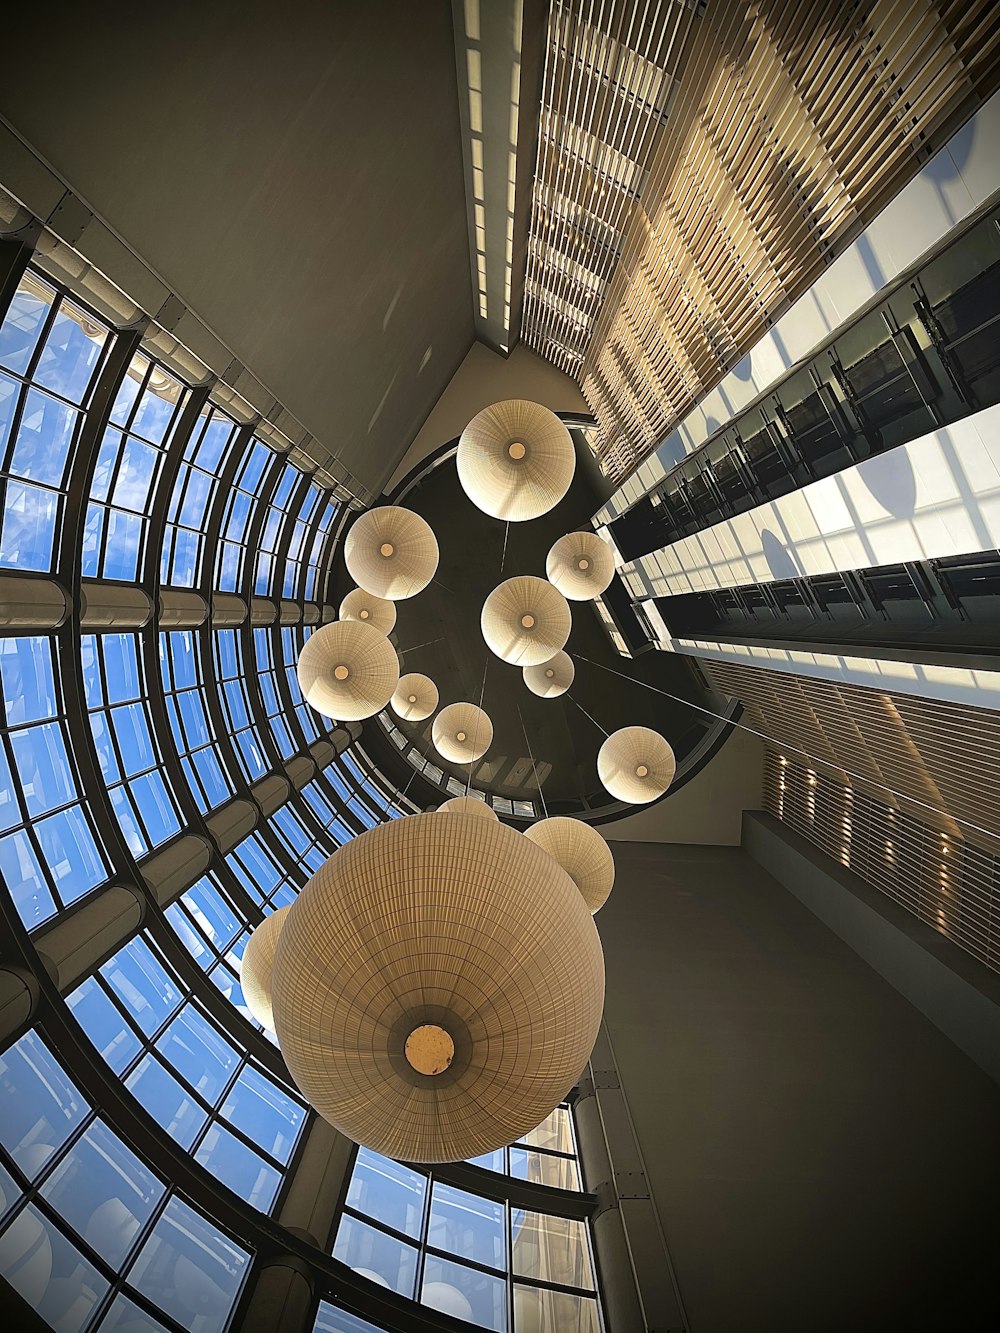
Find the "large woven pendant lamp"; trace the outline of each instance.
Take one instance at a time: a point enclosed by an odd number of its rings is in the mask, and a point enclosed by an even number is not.
[[[365,512],[350,528],[345,541],[344,556],[347,569],[358,585],[372,595],[394,601],[409,598],[419,593],[429,584],[437,569],[439,556],[438,545],[432,530],[423,518],[412,511],[398,506],[382,506]]]
[[[574,601],[590,600],[600,595],[609,585],[614,574],[614,556],[609,545],[593,532],[580,531],[567,534],[554,543],[546,557],[546,572],[548,580],[568,599]]]
[[[481,626],[484,639],[491,650],[504,661],[523,667],[542,664],[551,659],[566,644],[572,625],[571,612],[565,599],[548,581],[532,576],[518,576],[502,583],[490,593],[484,604],[481,616]]]
[[[611,734],[600,748],[597,761],[598,775],[603,786],[615,799],[632,804],[644,804],[656,799],[668,789],[676,770],[676,762],[671,745],[658,733],[641,725],[623,728]]]
[[[465,764],[476,761],[486,753],[493,741],[493,725],[488,715],[480,708],[468,701],[447,706],[438,713],[432,724],[432,738],[434,746],[442,757],[452,763]]]
[[[571,657],[564,651],[560,651],[548,661],[540,665],[527,666],[522,669],[524,683],[531,692],[542,698],[554,698],[563,695],[569,688],[575,678],[575,668]]]
[[[354,1141],[389,1157],[413,1162],[453,1162],[487,1153],[520,1138],[552,1112],[579,1077],[596,1039],[603,1005],[604,969],[601,946],[591,915],[569,876],[535,844],[500,823],[465,815],[433,813],[390,821],[360,835],[339,849],[311,879],[290,909],[274,965],[273,1000],[277,1035],[290,1074],[316,1111]]]
[[[240,966],[240,981],[246,1005],[253,1017],[272,1033],[275,1029],[272,1007],[272,977],[274,960],[279,939],[285,924],[290,907],[283,907],[268,915],[252,933],[245,947]]]
[[[408,673],[401,676],[391,700],[391,707],[398,716],[407,721],[418,721],[427,719],[436,709],[439,701],[439,692],[433,681],[428,677],[420,673]]]
[[[344,620],[322,627],[307,639],[300,653],[297,666],[298,681],[306,701],[324,716],[341,721],[363,720],[380,711],[394,694],[399,678],[399,661],[395,650],[386,637],[372,626],[360,621]]]
[[[348,594],[341,603],[339,615],[342,620],[356,620],[370,624],[384,635],[388,635],[394,628],[396,621],[396,609],[392,601],[374,596],[362,588],[357,588]]]
[[[612,853],[605,839],[591,826],[578,819],[563,817],[552,817],[538,821],[525,830],[524,835],[548,852],[574,881],[591,913],[596,913],[608,898],[614,883],[615,869]]]
[[[565,495],[573,479],[576,463],[575,449],[569,431],[552,412],[538,404],[524,400],[507,400],[483,409],[472,419],[460,438],[456,461],[461,487],[476,506],[493,517],[516,522],[537,518],[552,509]]]
[[[453,813],[466,814],[476,818],[498,820],[498,816],[492,807],[484,801],[474,797],[464,796],[451,798],[440,805],[436,813]]]

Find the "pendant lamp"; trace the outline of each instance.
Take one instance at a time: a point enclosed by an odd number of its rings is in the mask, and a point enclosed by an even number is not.
[[[396,621],[396,610],[392,601],[374,596],[361,588],[357,588],[348,594],[340,604],[340,620],[355,620],[370,624],[384,635],[388,635],[394,628]]]
[[[240,966],[240,983],[246,1005],[253,1017],[272,1033],[275,1029],[272,1007],[272,974],[275,955],[279,939],[285,924],[290,907],[283,907],[271,913],[255,928],[246,944]]]
[[[537,845],[498,822],[457,814],[417,814],[378,825],[341,847],[311,879],[290,908],[274,965],[273,1006],[281,1050],[295,1083],[318,1113],[355,1142],[392,1158],[415,1162],[452,1162],[485,1154],[522,1137],[558,1105],[580,1075],[598,1034],[604,995],[604,959],[594,922],[570,877]]]
[[[591,913],[596,913],[608,898],[614,883],[615,869],[612,853],[605,839],[591,826],[576,818],[552,817],[538,821],[525,830],[525,836],[549,853],[575,883]]]
[[[436,686],[430,678],[420,673],[408,673],[401,676],[391,700],[391,707],[398,716],[407,721],[421,721],[429,717],[438,706],[439,694]]]
[[[565,495],[573,479],[576,463],[575,447],[569,432],[555,414],[538,404],[524,400],[507,400],[483,409],[472,419],[460,438],[456,461],[459,479],[465,493],[477,507],[493,517],[516,522],[537,518],[552,509]]]
[[[574,601],[590,600],[600,595],[610,584],[615,570],[613,551],[596,533],[580,531],[570,533],[556,541],[551,548],[546,559],[546,575],[550,582],[568,599]]]
[[[483,819],[490,819],[497,821],[498,817],[494,809],[486,802],[473,797],[465,796],[452,798],[442,803],[438,808],[438,813],[460,813]]]
[[[656,799],[667,790],[674,776],[676,763],[672,747],[659,733],[643,726],[633,726],[623,728],[611,734],[601,746],[597,760],[598,775],[603,786],[615,799],[632,804],[643,804]]]
[[[491,720],[483,710],[468,701],[447,706],[438,713],[432,724],[432,738],[434,746],[444,759],[457,764],[466,764],[476,761],[486,753],[492,743],[493,729]]]
[[[433,532],[424,519],[412,511],[398,506],[382,506],[368,511],[359,518],[348,531],[344,547],[344,556],[347,569],[358,585],[372,595],[394,601],[409,598],[419,593],[429,584],[437,569],[439,556],[438,545]]]
[[[484,639],[491,650],[504,661],[523,667],[546,663],[566,644],[572,625],[571,612],[565,599],[548,581],[532,576],[518,576],[502,583],[490,593],[484,604],[481,616],[481,626]]]
[[[297,666],[298,681],[306,701],[324,716],[340,721],[359,721],[374,715],[386,705],[396,689],[399,677],[399,661],[395,650],[386,637],[372,626],[360,621],[345,620],[335,622],[316,630],[306,641],[300,653]]]
[[[575,668],[571,657],[564,651],[560,651],[548,661],[540,665],[527,666],[522,669],[524,683],[531,692],[543,698],[553,698],[563,695],[569,688],[575,678]]]

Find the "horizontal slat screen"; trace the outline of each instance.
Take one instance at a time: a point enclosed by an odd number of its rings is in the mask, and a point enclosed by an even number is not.
[[[769,750],[765,754],[764,803],[766,811],[989,967],[1000,971],[1000,859],[960,837],[942,832],[915,816],[807,766],[792,757]]]
[[[996,85],[1000,76],[1000,7],[989,0],[714,0],[703,7],[688,0],[644,6],[552,0],[522,335],[530,345],[578,379],[601,427],[599,454],[603,469],[616,480],[624,478],[818,276],[824,266],[873,218]]]

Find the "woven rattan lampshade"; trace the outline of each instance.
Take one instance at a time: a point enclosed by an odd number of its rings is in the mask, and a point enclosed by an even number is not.
[[[395,626],[396,618],[396,610],[393,602],[373,595],[361,588],[357,588],[348,594],[340,604],[340,618],[368,623],[385,635],[389,634]]]
[[[434,576],[439,560],[438,544],[433,532],[424,519],[410,510],[396,506],[383,506],[371,510],[360,517],[350,529],[345,540],[344,557],[349,572],[359,587],[375,596],[395,601],[410,598],[424,589]]]
[[[575,883],[591,913],[596,913],[608,898],[614,883],[615,869],[612,853],[603,837],[591,826],[578,819],[562,817],[552,817],[537,822],[527,829],[524,835],[551,855]]]
[[[546,574],[550,582],[569,600],[583,601],[595,598],[607,588],[614,574],[614,557],[609,545],[593,532],[580,531],[570,533],[556,541],[551,548],[546,559]]]
[[[552,411],[527,400],[506,400],[482,410],[472,419],[460,438],[456,461],[461,487],[476,506],[494,517],[516,522],[537,518],[552,509],[565,495],[573,479],[576,462],[575,449],[569,432]]]
[[[497,822],[498,817],[492,806],[477,798],[465,796],[451,798],[438,807],[438,813],[455,813],[464,814],[483,819],[490,819]]]
[[[274,960],[279,939],[285,924],[290,907],[284,907],[273,912],[253,931],[245,947],[240,966],[240,981],[246,1005],[253,1017],[269,1031],[275,1030],[272,1008],[272,976]]]
[[[654,800],[666,791],[674,777],[676,762],[671,745],[658,733],[643,726],[633,726],[620,729],[609,736],[600,748],[597,761],[598,773],[602,785],[616,799],[633,804],[642,804]]]
[[[324,716],[342,721],[362,720],[380,711],[394,694],[399,678],[399,664],[396,652],[385,636],[372,626],[361,621],[344,620],[319,628],[307,640],[299,656],[297,670],[299,684],[306,701]]]
[[[504,661],[523,667],[541,664],[551,659],[566,644],[572,625],[571,612],[565,599],[548,581],[532,576],[519,576],[503,582],[487,596],[481,615],[481,626],[484,639],[491,650]]]
[[[526,666],[521,670],[525,684],[531,692],[543,698],[553,698],[564,694],[572,684],[575,674],[575,668],[571,657],[564,651],[560,651],[548,661],[540,665]]]
[[[596,1039],[603,1005],[604,970],[601,946],[592,918],[569,876],[534,843],[499,823],[466,815],[433,813],[383,823],[341,847],[311,879],[290,909],[274,966],[274,1012],[282,1053],[297,1085],[319,1114],[356,1142],[401,1161],[450,1162],[487,1153],[522,1136],[551,1112],[578,1078]]]
[[[428,718],[437,708],[439,697],[438,689],[430,678],[420,673],[408,673],[401,676],[391,700],[391,707],[396,714],[407,721],[419,721]]]
[[[493,734],[492,722],[484,711],[472,703],[462,702],[447,706],[438,713],[432,725],[432,738],[435,748],[444,759],[457,764],[471,763],[483,756],[492,744]]]

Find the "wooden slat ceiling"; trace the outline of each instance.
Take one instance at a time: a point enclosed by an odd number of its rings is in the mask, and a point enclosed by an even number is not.
[[[601,427],[600,462],[607,475],[622,480],[751,346],[997,85],[1000,74],[1000,7],[990,0],[716,0],[704,7],[686,0],[638,5],[591,0],[552,0],[522,331],[527,343],[578,379]]]

